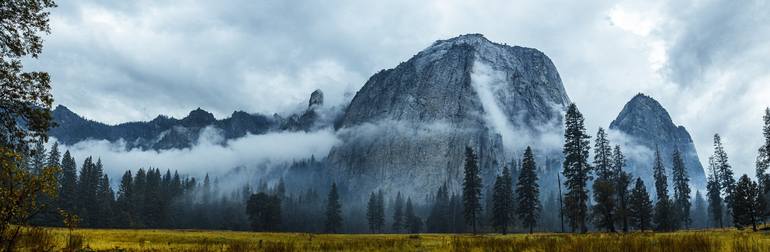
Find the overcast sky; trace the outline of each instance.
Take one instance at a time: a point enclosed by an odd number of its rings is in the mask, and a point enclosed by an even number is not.
[[[762,112],[770,103],[770,7],[767,1],[648,1],[430,1],[255,1],[251,0],[197,1],[163,1],[143,0],[129,1],[61,0],[51,16],[52,34],[47,37],[44,52],[38,61],[27,63],[30,68],[51,72],[55,100],[87,118],[109,123],[152,119],[160,113],[181,118],[197,106],[210,111],[218,118],[226,117],[235,110],[264,113],[291,111],[303,106],[313,89],[323,89],[330,103],[344,103],[374,72],[395,66],[436,41],[468,33],[481,33],[494,42],[537,48],[547,54],[557,66],[569,96],[583,112],[592,135],[598,126],[607,127],[628,100],[639,91],[658,99],[668,110],[677,124],[684,125],[694,138],[702,163],[712,153],[711,136],[717,132],[722,134],[737,173],[755,173],[753,164],[760,141]]]

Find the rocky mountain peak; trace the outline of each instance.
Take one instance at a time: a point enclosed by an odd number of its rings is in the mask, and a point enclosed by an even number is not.
[[[245,119],[243,118],[247,118],[251,115],[250,114],[246,112],[241,110],[236,110],[238,111],[234,111],[231,115],[231,118],[236,120]]]
[[[311,94],[308,107],[309,109],[313,109],[317,107],[322,106],[324,101],[324,96],[323,92],[319,89],[318,89],[311,93]]]
[[[52,116],[57,119],[57,123],[63,122],[64,123],[82,123],[89,120],[85,119],[79,115],[75,113],[65,106],[63,105],[58,105],[52,112]]]
[[[630,144],[645,147],[648,151],[647,155],[636,155],[635,160],[631,160],[630,165],[636,172],[636,176],[643,176],[648,174],[651,163],[651,152],[658,148],[664,158],[667,169],[671,168],[671,160],[673,152],[677,149],[681,152],[692,183],[699,186],[705,185],[705,173],[690,135],[684,126],[679,126],[674,123],[666,109],[655,99],[647,95],[639,93],[630,100],[624,107],[615,120],[611,123],[609,128],[623,133],[629,139],[624,139]]]
[[[189,113],[186,117],[181,120],[182,124],[189,127],[204,127],[209,125],[217,121],[212,113],[206,111],[200,108],[197,108]]]
[[[73,113],[70,109],[63,105],[57,105],[55,109],[53,110],[54,112],[59,111],[60,113],[65,112]]]
[[[680,133],[677,125],[674,124],[669,114],[666,110],[658,101],[647,95],[639,93],[628,102],[615,120],[611,123],[610,128],[622,129],[630,134],[635,135],[649,139],[658,139],[660,132],[671,138],[678,138]],[[689,139],[689,134],[686,135]]]
[[[481,34],[476,33],[474,34],[468,34],[460,35],[456,37],[448,39],[435,41],[430,47],[435,47],[448,46],[460,44],[479,45],[483,43],[494,43],[487,39]]]
[[[656,100],[649,96],[642,93],[639,93],[632,98],[626,105],[620,114],[621,115],[621,119],[627,117],[632,116],[636,116],[653,117],[657,120],[660,120],[664,122],[672,121],[671,117],[664,107]]]

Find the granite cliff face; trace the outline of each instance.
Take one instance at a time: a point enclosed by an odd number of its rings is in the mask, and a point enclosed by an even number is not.
[[[635,150],[639,152],[629,156],[628,168],[638,176],[651,176],[655,148],[659,149],[664,160],[664,164],[670,177],[672,166],[672,154],[677,148],[682,154],[686,168],[692,184],[701,187],[705,186],[706,177],[691,137],[685,127],[675,125],[665,108],[656,100],[643,94],[638,94],[628,102],[618,116],[610,125],[610,129],[621,132],[626,144],[631,146],[630,150]]]
[[[392,69],[381,71],[372,76],[355,96],[337,125],[342,144],[332,149],[326,161],[333,177],[345,184],[347,189],[353,191],[380,189],[405,192],[421,196],[433,191],[446,181],[452,189],[461,185],[464,147],[470,146],[478,153],[483,179],[488,182],[511,157],[512,152],[529,144],[543,141],[542,136],[561,135],[561,114],[570,102],[554,64],[540,51],[529,48],[508,46],[491,42],[479,34],[470,34],[436,42],[407,61]]]

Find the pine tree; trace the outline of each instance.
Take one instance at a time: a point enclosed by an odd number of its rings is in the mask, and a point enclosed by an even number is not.
[[[493,189],[492,198],[493,202],[492,211],[492,225],[495,229],[503,234],[507,234],[507,228],[513,224],[513,212],[514,210],[513,195],[510,170],[505,166],[501,175],[496,177]]]
[[[281,177],[275,189],[275,195],[280,196],[278,197],[284,198],[286,193],[286,188],[284,179]]]
[[[113,221],[114,215],[113,209],[114,203],[114,193],[110,186],[110,184],[108,176],[105,173],[100,180],[97,188],[98,214],[96,218],[96,227],[113,227],[114,223]]]
[[[210,204],[211,202],[211,184],[210,179],[208,173],[206,173],[203,183],[203,188],[202,195],[203,205],[206,206]],[[264,192],[267,193],[267,190],[260,190],[260,192]],[[265,183],[265,188],[267,187]]]
[[[175,170],[175,172],[173,176],[171,181],[171,185],[172,195],[177,196],[181,195],[183,190],[180,175],[179,177],[178,171]],[[244,197],[249,197],[250,193],[248,194],[244,194]]]
[[[176,195],[174,195],[175,189],[172,188],[172,176],[169,168],[161,179],[161,189],[160,193],[161,197],[161,205],[159,206],[160,214],[160,221],[161,219],[160,227],[169,229],[172,217],[169,212],[169,202],[175,199]]]
[[[728,161],[728,157],[721,142],[721,138],[718,134],[714,134],[714,149],[713,160],[717,169],[718,179],[722,193],[724,196],[724,202],[726,206],[726,212],[729,217],[731,215],[733,207],[733,193],[735,189],[735,178],[731,167]]]
[[[381,231],[382,227],[380,220],[380,209],[379,196],[373,192],[370,195],[367,205],[367,219],[371,233],[375,233]]]
[[[618,223],[622,228],[623,232],[629,232],[629,227],[628,217],[629,211],[629,199],[630,195],[629,188],[631,181],[631,176],[624,170],[625,164],[625,157],[622,152],[620,146],[616,145],[613,153],[612,164],[614,172],[615,181],[616,189],[615,187],[617,201],[616,218]]]
[[[487,224],[494,230],[494,202],[493,198],[494,188],[494,183],[492,183],[492,186],[487,187],[485,192],[481,194],[488,197],[482,197],[483,204],[481,217],[480,215],[479,219],[479,226],[482,227]],[[485,222],[486,219],[486,223]]]
[[[482,182],[478,165],[477,157],[472,148],[466,146],[465,157],[463,189],[463,193],[464,215],[466,223],[471,223],[473,234],[476,234],[478,221],[479,216],[482,210],[481,201],[481,194]]]
[[[696,228],[703,228],[707,227],[708,218],[707,217],[707,205],[705,200],[699,190],[697,190],[695,196],[693,203],[693,207],[691,211],[692,226]]]
[[[134,215],[133,223],[134,227],[144,227],[145,223],[143,214],[145,210],[145,196],[147,180],[147,173],[144,169],[140,168],[136,173],[133,182],[133,186],[132,193],[133,197],[131,201],[133,205]],[[190,187],[194,187],[195,183],[193,179]]]
[[[733,217],[735,226],[740,229],[746,226],[752,225],[753,231],[757,231],[757,224],[758,214],[756,210],[758,209],[757,200],[759,193],[757,183],[751,181],[748,175],[744,174],[739,180],[734,191],[734,202]]]
[[[668,191],[667,178],[659,150],[656,150],[653,170],[653,174],[655,182],[656,196],[654,220],[657,231],[672,231],[675,227],[674,223],[675,219],[674,213],[672,210],[672,206],[671,201],[668,195]]]
[[[59,202],[56,198],[51,195],[39,194],[37,197],[37,202],[41,207],[39,213],[30,221],[33,225],[56,226],[60,226],[62,223],[61,216],[57,209],[60,209]],[[54,142],[51,149],[47,155],[41,155],[41,158],[45,158],[44,163],[40,168],[40,172],[45,168],[54,169],[61,171],[61,156],[58,147],[58,143]],[[56,174],[56,180],[57,182],[61,180],[61,172]],[[56,189],[60,191],[60,184],[58,184]]]
[[[565,232],[564,221],[564,211],[563,194],[561,188],[562,183],[561,182],[561,177],[559,173],[557,172],[556,177],[557,175],[557,184],[559,199],[558,207],[559,211],[560,226],[560,230],[563,234]]]
[[[567,190],[564,200],[566,212],[570,225],[575,232],[578,228],[583,233],[587,232],[588,196],[587,183],[591,178],[591,167],[588,163],[588,156],[590,149],[589,136],[585,133],[584,120],[576,105],[573,103],[569,107],[565,116],[565,135],[564,153],[565,159],[563,165],[563,174],[565,178],[564,184]]]
[[[59,183],[60,184],[59,197],[59,205],[61,209],[71,214],[75,214],[76,209],[77,193],[78,188],[77,179],[77,166],[76,161],[72,157],[69,151],[66,151],[63,156],[61,164],[62,170]]]
[[[90,227],[94,225],[94,221],[96,205],[96,192],[98,181],[98,177],[95,177],[96,173],[95,166],[92,161],[92,157],[85,158],[85,160],[81,168],[79,177],[77,194],[78,198],[77,203],[78,214],[81,218],[81,225],[83,226]]]
[[[505,166],[501,174],[503,182],[503,195],[502,199],[507,203],[503,204],[505,209],[508,209],[508,213],[510,217],[510,225],[514,225],[515,223],[516,200],[514,184],[514,176],[512,172]],[[514,175],[518,179],[518,175]]]
[[[541,207],[539,199],[539,189],[536,164],[533,153],[530,147],[526,148],[522,161],[522,165],[516,188],[516,193],[518,201],[516,212],[523,225],[528,228],[531,234],[540,216],[540,211]]]
[[[410,197],[408,197],[406,202],[405,215],[405,230],[413,234],[415,233],[419,233],[422,227],[422,221],[414,212],[412,201]]]
[[[342,223],[341,206],[337,189],[336,183],[332,183],[327,199],[326,211],[325,232],[330,233],[337,233],[341,231]]]
[[[427,221],[428,232],[435,233],[444,233],[451,232],[451,223],[452,219],[449,194],[448,193],[447,185],[445,184],[438,188],[438,190],[436,194],[434,203]]]
[[[61,167],[61,154],[60,154],[58,142],[54,142],[48,156],[48,159],[46,165],[50,167]]]
[[[599,128],[596,138],[594,152],[595,152],[594,161],[594,166],[597,177],[593,184],[593,195],[596,203],[593,207],[594,220],[597,227],[602,228],[609,232],[615,232],[615,205],[616,201],[615,196],[616,180],[612,162],[612,151],[604,129]]]
[[[723,201],[721,195],[721,187],[718,174],[718,169],[713,157],[709,157],[709,169],[710,173],[708,177],[707,186],[707,193],[709,205],[709,214],[714,224],[720,228],[724,228],[723,213],[723,207],[722,209]]]
[[[770,108],[766,108],[764,117],[763,118],[764,123],[763,130],[763,134],[764,144],[759,148],[756,163],[756,173],[758,188],[760,195],[758,198],[758,214],[763,222],[770,214],[770,176],[767,172],[770,167]]]
[[[683,159],[680,152],[677,148],[672,155],[673,163],[672,174],[673,172],[674,200],[674,206],[677,218],[676,217],[676,222],[681,222],[685,228],[689,228],[692,221],[690,217],[691,204],[690,197],[691,190],[689,186],[689,177],[687,173]]]
[[[465,218],[462,200],[461,196],[457,194],[452,194],[450,198],[450,208],[451,216],[450,220],[451,226],[450,230],[454,233],[459,233],[466,232],[467,225],[465,222]]]
[[[403,210],[403,198],[400,192],[398,192],[395,200],[393,214],[393,219],[392,228],[394,232],[398,233],[404,230],[405,224]]]
[[[246,209],[251,225],[253,231],[277,231],[281,222],[281,198],[277,195],[269,195],[264,192],[260,192],[251,195],[246,205]]]
[[[375,195],[377,196],[376,203],[376,207],[375,222],[379,232],[382,232],[385,226],[385,213],[384,198],[384,194],[382,190],[379,190],[377,194]]]
[[[133,208],[134,206],[132,201],[134,197],[133,194],[133,179],[131,171],[127,170],[122,177],[118,190],[117,198],[116,202],[117,226],[125,228],[134,226],[135,211]]]
[[[29,166],[33,174],[39,174],[45,168],[47,161],[48,161],[43,139],[41,139],[35,143],[34,147],[31,151],[29,157],[30,158],[29,162],[30,162]]]
[[[148,169],[146,177],[146,181],[144,195],[144,207],[142,212],[142,216],[144,223],[147,227],[157,228],[161,222],[160,206],[162,203],[160,193],[160,173],[158,169]]]
[[[633,226],[642,231],[649,229],[651,226],[652,210],[652,203],[649,195],[643,182],[641,178],[637,178],[635,186],[631,193],[629,201],[630,205],[629,210],[629,219]]]

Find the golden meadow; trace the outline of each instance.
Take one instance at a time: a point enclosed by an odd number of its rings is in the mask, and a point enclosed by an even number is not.
[[[770,235],[764,232],[741,231],[732,229],[718,230],[684,231],[672,233],[646,233],[613,234],[605,233],[571,234],[539,233],[540,234],[482,235],[424,234],[415,235],[385,234],[318,234],[292,233],[268,233],[217,231],[171,230],[75,229],[70,237],[70,230],[59,228],[34,228],[26,230],[17,247],[20,251],[549,251],[673,251],[770,251]]]

